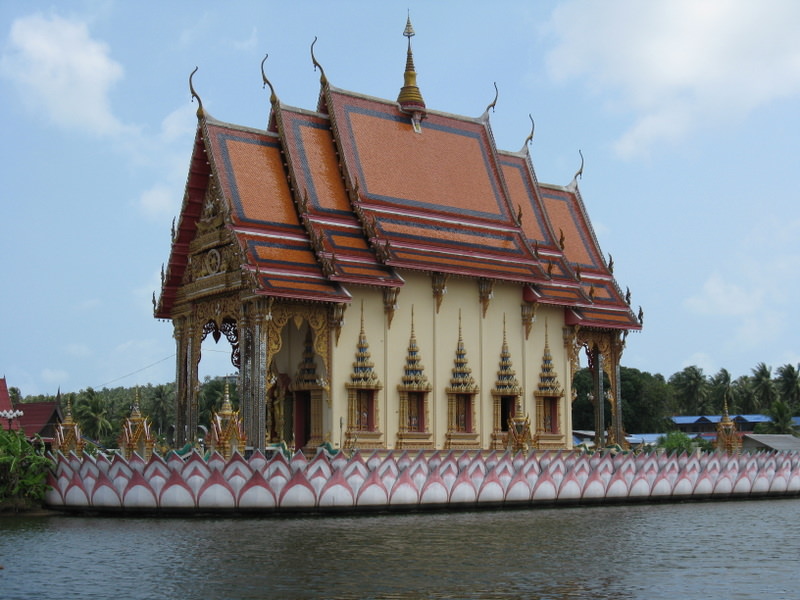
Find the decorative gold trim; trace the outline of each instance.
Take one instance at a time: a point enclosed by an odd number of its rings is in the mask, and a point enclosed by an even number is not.
[[[397,299],[400,291],[400,287],[383,287],[383,294],[384,310],[387,320],[387,328],[390,330],[395,311],[397,310]]]
[[[479,296],[482,309],[482,316],[485,318],[487,310],[493,297],[494,280],[483,278],[478,279]]]
[[[434,272],[431,276],[433,296],[435,298],[436,308],[436,313],[438,314],[442,301],[443,297],[447,292],[447,281],[449,276],[450,275],[438,272]]]
[[[534,322],[536,318],[536,313],[538,309],[539,303],[535,302],[531,303],[527,302],[521,305],[521,314],[522,320],[525,330],[525,339],[528,340]]]

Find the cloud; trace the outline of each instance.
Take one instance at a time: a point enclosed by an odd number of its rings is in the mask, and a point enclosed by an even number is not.
[[[776,99],[800,94],[800,37],[796,32],[796,24],[800,19],[800,4],[792,0],[769,0],[757,3],[749,0],[660,0],[649,2],[634,0],[607,0],[603,2],[572,0],[556,6],[547,28],[558,40],[548,59],[548,68],[556,81],[581,80],[607,101],[610,108],[634,112],[634,123],[616,142],[616,151],[625,157],[645,152],[657,143],[681,138],[694,128],[735,119]]]
[[[162,120],[160,135],[161,140],[166,143],[183,142],[189,137],[193,136],[197,127],[196,107],[190,104],[187,104],[175,110]]]
[[[763,304],[763,294],[759,289],[747,288],[737,284],[725,281],[721,275],[715,272],[704,283],[700,294],[687,298],[684,303],[685,307],[692,312],[701,315],[707,315],[731,317],[740,317],[755,314]]]
[[[712,375],[716,372],[717,368],[711,356],[703,352],[697,352],[692,354],[683,361],[682,368],[685,368],[691,366],[696,366],[702,369],[705,375]]]
[[[52,369],[46,368],[41,371],[41,376],[42,380],[48,383],[54,384],[58,384],[65,383],[69,378],[69,374],[65,370],[57,369]]]
[[[30,109],[43,112],[53,123],[67,130],[79,129],[103,136],[115,136],[129,130],[113,113],[109,98],[110,89],[125,75],[122,66],[110,57],[109,48],[105,43],[92,39],[84,22],[62,18],[56,15],[46,16],[35,14],[15,20],[12,25],[6,50],[0,60],[0,73],[14,83],[24,102]]]
[[[232,47],[237,50],[249,51],[250,50],[258,49],[259,43],[257,28],[253,25],[250,36],[246,39],[238,40],[234,40],[232,43]]]
[[[156,184],[156,185],[144,191],[139,198],[139,207],[146,216],[157,222],[163,222],[171,216],[175,215],[179,206],[178,198],[180,198],[179,192],[175,189],[164,184]]]
[[[79,358],[85,358],[91,356],[92,352],[90,348],[85,344],[71,343],[73,344],[68,344],[65,348],[66,353],[71,356]]]

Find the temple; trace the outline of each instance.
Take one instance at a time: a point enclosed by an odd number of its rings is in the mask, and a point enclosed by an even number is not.
[[[177,445],[195,440],[198,421],[198,367],[204,338],[226,339],[237,371],[243,441],[254,450],[280,443],[312,454],[318,446],[399,449],[503,449],[518,443],[535,448],[571,448],[572,378],[584,349],[594,376],[596,443],[624,443],[619,384],[619,365],[627,334],[642,326],[613,277],[613,262],[601,253],[575,178],[566,186],[540,183],[529,152],[532,131],[520,151],[501,151],[494,144],[488,108],[478,117],[459,116],[427,107],[417,83],[409,21],[404,32],[408,42],[403,84],[396,100],[375,98],[332,86],[311,48],[313,66],[320,71],[320,93],[315,111],[283,105],[262,67],[263,82],[270,88],[271,107],[265,130],[220,122],[206,112],[190,78],[190,89],[198,104],[198,123],[181,212],[173,227],[171,254],[162,275],[161,295],[153,298],[155,318],[172,321],[176,346]],[[603,423],[604,402],[611,403],[612,424]],[[511,431],[515,426],[531,428],[529,433]]]

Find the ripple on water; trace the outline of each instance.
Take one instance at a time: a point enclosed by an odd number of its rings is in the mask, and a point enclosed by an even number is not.
[[[561,599],[577,598],[616,599],[693,596],[701,591],[705,598],[793,597],[796,557],[800,548],[800,500],[751,501],[445,513],[304,518],[203,518],[147,519],[64,517],[0,519],[0,589],[4,598],[109,598],[203,598],[289,598],[394,599],[439,598],[507,599],[518,598]]]

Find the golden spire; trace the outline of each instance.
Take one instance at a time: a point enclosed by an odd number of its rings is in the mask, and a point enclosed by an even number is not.
[[[459,310],[458,340],[450,382],[448,393],[478,393],[479,388],[471,374],[471,369],[469,366],[462,334],[461,311]]]
[[[429,391],[433,388],[428,381],[424,371],[424,366],[422,363],[420,353],[415,334],[414,321],[414,309],[412,304],[411,317],[411,332],[402,379],[402,383],[398,387],[399,389],[423,391]]]
[[[545,343],[540,374],[538,388],[534,394],[540,396],[561,396],[563,393],[555,370],[549,345],[547,321],[545,321]]]
[[[361,309],[361,326],[357,344],[356,359],[353,363],[353,369],[351,375],[351,381],[350,385],[354,387],[368,389],[380,389],[382,385],[377,375],[374,371],[374,364],[371,360],[371,355],[369,351],[369,345],[366,337],[364,323],[364,307],[362,298]]]
[[[227,417],[231,416],[233,413],[232,405],[230,397],[228,376],[226,376],[224,380],[224,384],[223,403],[221,408],[219,414]]]
[[[400,109],[404,112],[411,114],[416,130],[419,125],[419,121],[425,117],[425,102],[417,85],[416,78],[417,75],[415,69],[411,44],[411,39],[415,34],[410,19],[409,15],[405,29],[403,33],[408,39],[407,60],[404,75],[404,85],[401,89],[397,99]]]

